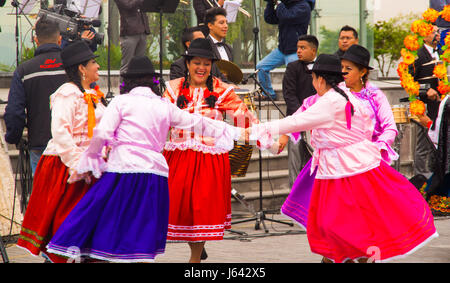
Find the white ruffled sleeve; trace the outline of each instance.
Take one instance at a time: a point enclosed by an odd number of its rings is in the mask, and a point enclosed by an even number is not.
[[[171,126],[179,129],[188,130],[200,135],[214,137],[216,141],[215,146],[229,151],[233,149],[235,140],[239,140],[241,133],[241,129],[230,125],[222,121],[215,120],[208,118],[196,113],[189,113],[180,109],[176,106],[168,102],[171,118]]]
[[[262,149],[267,149],[271,147],[273,142],[273,137],[279,136],[279,135],[304,131],[319,128],[331,128],[335,122],[336,106],[333,104],[334,100],[324,97],[303,112],[297,113],[282,119],[260,124],[253,125],[250,137],[251,140],[256,140],[258,141],[257,145]]]
[[[94,129],[93,136],[87,149],[81,156],[77,166],[77,172],[80,174],[90,172],[96,178],[100,178],[103,172],[106,170],[107,166],[103,153],[104,146],[113,139],[115,131],[119,125],[121,120],[120,111],[117,102],[117,97],[111,101],[106,109],[100,122]]]

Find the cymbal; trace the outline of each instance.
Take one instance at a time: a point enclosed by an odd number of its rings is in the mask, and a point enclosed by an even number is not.
[[[243,80],[243,74],[239,67],[235,64],[230,61],[224,60],[219,60],[215,62],[216,65],[224,76],[231,82],[237,85],[238,84]]]

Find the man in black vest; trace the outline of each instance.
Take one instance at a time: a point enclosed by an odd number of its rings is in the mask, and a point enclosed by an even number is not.
[[[434,25],[433,33],[425,37],[424,38],[424,45],[418,51],[418,57],[414,63],[410,68],[410,72],[419,83],[428,85],[426,92],[420,92],[419,99],[425,103],[427,108],[426,116],[420,117],[421,124],[425,127],[418,129],[415,156],[415,166],[414,170],[415,175],[421,174],[428,178],[431,174],[432,158],[434,149],[432,144],[430,144],[427,137],[429,128],[434,128],[440,102],[440,97],[437,89],[438,87],[438,79],[433,76],[433,71],[436,64],[426,64],[435,61],[439,61],[439,56],[440,52],[437,48],[437,45],[440,39],[438,28]]]
[[[298,60],[288,64],[286,70],[282,83],[283,96],[286,103],[287,109],[286,115],[291,115],[296,112],[306,98],[317,93],[312,84],[312,75],[306,72],[311,69],[316,58],[319,45],[319,43],[316,37],[312,35],[303,35],[298,38],[297,51]],[[288,153],[289,175],[290,186],[291,188],[299,173],[311,157],[304,140],[302,139],[296,144],[289,140],[288,136],[282,136],[279,143],[288,144]]]
[[[61,48],[60,49],[61,39],[60,33],[56,23],[39,20],[36,24],[35,31],[36,33],[35,40],[37,47],[35,53],[35,57],[19,65],[13,75],[6,108],[4,118],[7,130],[6,129],[5,139],[8,143],[17,145],[21,140],[24,127],[28,128],[28,140],[30,155],[30,161],[33,174],[42,153],[51,137],[50,124],[51,120],[49,96],[68,80],[67,79],[60,56]]]

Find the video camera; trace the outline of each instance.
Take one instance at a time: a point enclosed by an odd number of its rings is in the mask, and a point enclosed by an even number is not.
[[[45,9],[40,9],[38,13],[38,18],[57,23],[61,34],[66,40],[71,41],[81,39],[81,35],[84,30],[89,30],[93,27],[100,27],[101,23],[100,20],[90,18],[82,17],[81,14],[68,9],[63,5],[55,5],[52,9],[53,11]],[[100,33],[95,33],[95,37],[91,40],[98,44],[102,44],[104,39],[104,34]]]

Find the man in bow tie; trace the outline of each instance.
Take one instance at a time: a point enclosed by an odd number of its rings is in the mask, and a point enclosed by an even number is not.
[[[425,103],[427,109],[426,114],[420,117],[421,124],[425,127],[418,129],[416,145],[414,171],[416,175],[421,174],[428,178],[431,174],[432,160],[434,148],[429,144],[427,136],[428,130],[430,128],[434,130],[440,102],[440,96],[438,90],[438,80],[433,74],[434,67],[439,60],[439,57],[442,52],[436,49],[439,41],[440,41],[440,34],[437,26],[433,26],[433,32],[424,38],[424,44],[417,52],[418,57],[412,66],[410,66],[410,72],[419,83],[428,85],[426,91],[420,92],[419,99]]]
[[[313,63],[317,55],[319,44],[317,38],[313,35],[303,35],[298,38],[297,47],[297,52],[298,60],[295,61],[288,64],[286,70],[282,83],[283,95],[287,108],[287,115],[291,115],[296,112],[306,98],[316,93],[316,92],[312,84],[312,75],[307,73],[308,69],[312,69]],[[286,143],[288,144],[288,153],[289,175],[290,186],[291,188],[298,174],[305,165],[311,156],[303,139],[298,143],[296,144],[289,140],[288,136],[282,136],[279,141],[283,149]]]
[[[228,31],[227,13],[225,9],[220,7],[214,7],[206,11],[205,19],[205,23],[208,27],[209,31],[208,39],[213,47],[213,50],[217,58],[222,60],[233,61],[232,47],[228,44],[224,42],[226,36]]]

